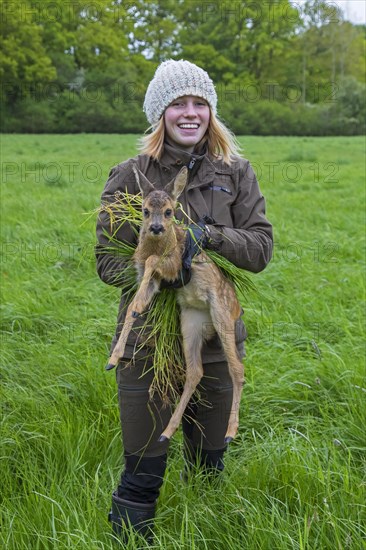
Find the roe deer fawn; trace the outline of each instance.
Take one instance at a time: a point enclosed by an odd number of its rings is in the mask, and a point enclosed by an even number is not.
[[[188,403],[203,375],[201,353],[203,341],[218,333],[226,356],[233,385],[233,397],[231,411],[224,443],[230,442],[236,436],[239,420],[239,408],[244,378],[244,367],[238,356],[235,341],[235,321],[240,317],[241,309],[233,286],[223,275],[219,269],[203,251],[192,262],[192,274],[190,282],[185,286],[176,290],[181,312],[181,330],[183,341],[183,349],[186,366],[186,379],[181,397],[174,413],[159,440],[170,439],[178,427]],[[156,189],[134,164],[133,170],[142,195],[143,224],[140,231],[139,242],[133,257],[140,284],[135,296],[128,307],[125,321],[118,341],[109,360],[106,370],[112,369],[123,355],[125,349],[127,338],[137,317],[146,310],[152,299],[159,290],[161,280],[173,281],[178,278],[182,265],[182,253],[184,249],[186,231],[174,222],[174,212],[178,196],[182,193],[187,181],[187,167],[183,168],[174,180],[167,185],[164,191]]]

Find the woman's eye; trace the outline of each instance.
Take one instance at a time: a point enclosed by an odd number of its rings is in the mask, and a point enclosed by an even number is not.
[[[144,217],[148,217],[149,215],[149,210],[145,208],[144,210],[143,208],[143,213]]]
[[[172,213],[172,210],[171,209],[167,209],[165,212],[165,217],[170,217]]]

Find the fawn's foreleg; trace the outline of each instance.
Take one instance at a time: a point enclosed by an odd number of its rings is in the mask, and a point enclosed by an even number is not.
[[[159,438],[161,442],[171,438],[180,425],[181,420],[189,401],[201,379],[203,375],[203,371],[201,355],[204,331],[208,316],[195,309],[182,309],[181,314],[181,329],[183,340],[183,348],[186,365],[186,378],[182,395],[174,413],[164,431]]]
[[[138,316],[146,310],[152,299],[159,290],[160,280],[153,277],[159,258],[155,256],[151,256],[146,260],[144,273],[139,287],[132,301],[128,307],[124,324],[118,340],[107,365],[105,370],[110,370],[114,368],[123,355],[125,350],[128,336]]]

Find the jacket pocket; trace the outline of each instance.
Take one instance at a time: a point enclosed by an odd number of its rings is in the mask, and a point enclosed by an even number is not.
[[[236,197],[235,191],[231,177],[226,174],[215,174],[213,181],[201,188],[202,195],[207,205],[208,212],[210,216],[216,224],[229,227],[233,227],[233,218],[231,213],[231,209]]]
[[[247,337],[247,331],[244,323],[242,319],[240,318],[236,321],[235,326],[235,340],[237,344],[245,341]]]

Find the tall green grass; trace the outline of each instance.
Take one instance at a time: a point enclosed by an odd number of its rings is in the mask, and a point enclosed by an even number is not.
[[[363,291],[364,275],[363,138],[281,138],[243,137],[244,155],[253,162],[267,200],[267,213],[275,229],[275,258],[264,272],[254,277],[260,294],[247,304],[245,316],[248,330],[246,369],[247,384],[242,394],[240,433],[228,450],[223,478],[209,484],[198,471],[185,483],[179,479],[183,464],[180,433],[172,441],[168,469],[157,512],[155,548],[211,550],[264,549],[357,549],[365,547],[365,383]],[[114,375],[104,371],[118,307],[119,291],[98,281],[93,258],[94,221],[85,214],[96,208],[110,167],[135,153],[136,136],[73,135],[69,136],[10,136],[3,136],[1,325],[2,329],[1,413],[1,547],[9,549],[111,549],[114,544],[106,516],[123,461]],[[137,539],[128,548],[141,548]]]

